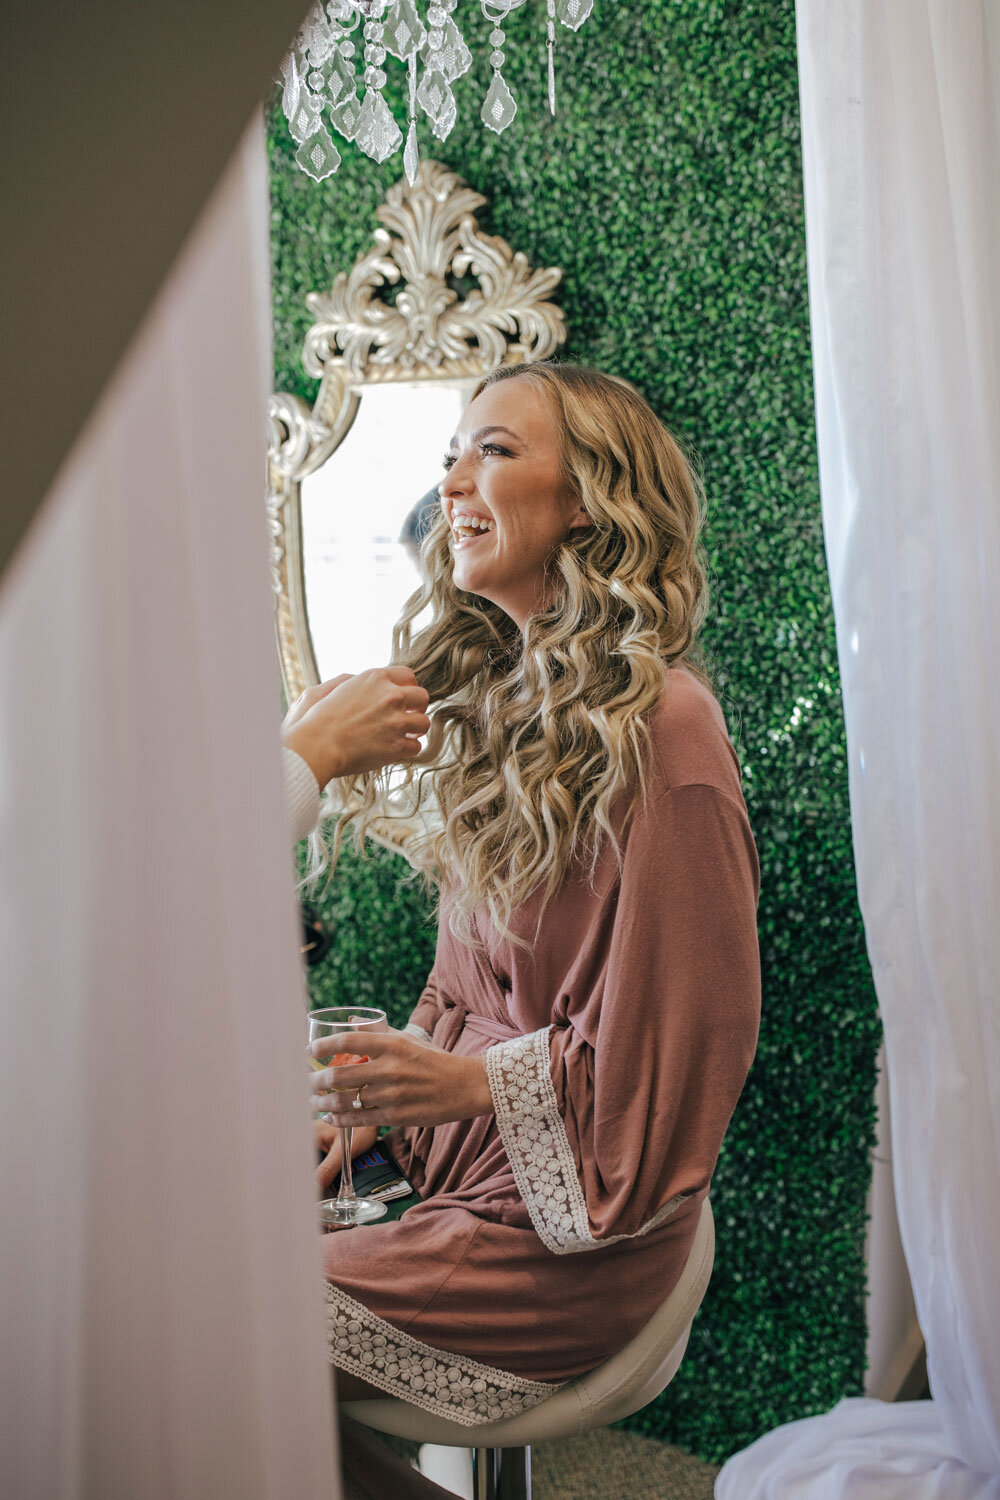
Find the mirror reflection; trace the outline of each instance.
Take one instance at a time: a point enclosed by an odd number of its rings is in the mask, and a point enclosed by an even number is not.
[[[442,473],[442,456],[475,387],[476,379],[365,385],[353,425],[329,459],[301,482],[302,557],[306,608],[320,680],[390,661],[392,631],[404,603],[419,584],[419,540],[438,506],[437,486]]]

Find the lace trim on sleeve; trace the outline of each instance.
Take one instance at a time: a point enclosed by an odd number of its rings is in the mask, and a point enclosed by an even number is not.
[[[330,1363],[341,1369],[353,1373],[384,1391],[436,1415],[470,1427],[517,1415],[557,1392],[561,1384],[531,1381],[464,1356],[428,1346],[374,1313],[330,1282],[326,1286],[328,1347]]]
[[[424,1028],[413,1022],[409,1022],[403,1029],[404,1033],[412,1036],[416,1039],[428,1045],[433,1045],[431,1034]]]
[[[550,1070],[549,1037],[552,1027],[494,1045],[486,1053],[486,1068],[499,1132],[512,1167],[515,1181],[539,1238],[553,1253],[564,1254],[593,1249],[651,1232],[675,1212],[689,1195],[675,1195],[632,1235],[624,1234],[596,1238],[591,1231],[585,1198],[562,1117],[559,1112]]]

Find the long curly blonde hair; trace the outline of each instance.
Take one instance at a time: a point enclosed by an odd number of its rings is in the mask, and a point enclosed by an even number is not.
[[[663,694],[668,668],[682,661],[707,683],[695,641],[709,601],[700,538],[705,506],[697,477],[678,445],[635,389],[625,380],[569,363],[499,368],[480,383],[473,396],[502,380],[528,380],[548,396],[562,431],[565,475],[592,524],[570,531],[549,561],[548,606],[528,620],[524,633],[499,606],[454,586],[449,524],[441,514],[420,548],[424,584],[407,602],[393,634],[393,661],[410,666],[430,697],[431,729],[421,756],[402,772],[368,774],[338,783],[340,808],[331,852],[314,836],[310,876],[335,860],[343,832],[350,826],[359,845],[374,826],[436,804],[441,820],[424,837],[405,845],[410,863],[448,891],[448,919],[455,936],[472,943],[474,914],[483,907],[499,932],[510,935],[511,916],[531,896],[539,895],[538,916],[575,861],[595,858],[604,837],[613,839],[612,808],[623,795],[642,795],[648,716]],[[414,622],[430,607],[431,621],[414,633]]]

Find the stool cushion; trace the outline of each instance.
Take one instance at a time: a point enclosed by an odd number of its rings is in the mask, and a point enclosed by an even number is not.
[[[707,1289],[714,1258],[714,1224],[710,1204],[706,1196],[684,1274],[650,1320],[627,1345],[594,1370],[563,1385],[555,1393],[519,1415],[481,1426],[467,1426],[429,1413],[402,1400],[393,1398],[341,1403],[344,1414],[376,1430],[425,1443],[467,1447],[522,1446],[579,1433],[620,1420],[652,1401],[672,1380],[683,1358],[693,1319]]]

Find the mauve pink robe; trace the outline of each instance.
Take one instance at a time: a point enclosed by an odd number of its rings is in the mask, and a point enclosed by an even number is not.
[[[592,881],[585,872],[569,877],[546,909],[532,951],[523,951],[480,924],[483,946],[471,949],[455,940],[442,919],[434,968],[409,1024],[455,1054],[484,1053],[497,1114],[426,1129],[398,1129],[391,1143],[424,1199],[398,1221],[324,1238],[331,1362],[392,1394],[469,1425],[518,1412],[550,1394],[553,1386],[596,1366],[634,1336],[673,1287],[684,1265],[723,1137],[753,1058],[759,1021],[760,979],[756,924],[759,869],[741,790],[739,764],[717,702],[692,674],[677,667],[653,716],[646,793],[621,833],[622,862],[605,846]],[[513,924],[519,935],[532,935],[535,917],[531,901]]]

